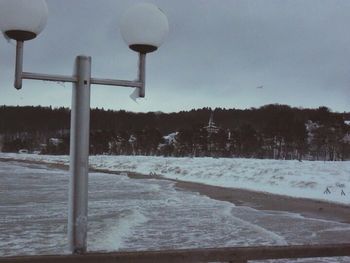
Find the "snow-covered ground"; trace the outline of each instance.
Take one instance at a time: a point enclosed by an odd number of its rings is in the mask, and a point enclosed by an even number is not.
[[[232,203],[214,200],[194,192],[176,190],[174,181],[147,179],[131,179],[125,176],[100,173],[90,173],[89,190],[89,211],[88,250],[148,250],[237,246],[301,244],[346,243],[350,243],[350,225],[331,221],[306,218],[297,214],[284,212],[261,211],[246,207],[236,206]],[[58,169],[50,169],[43,165],[14,162],[0,162],[0,256],[6,256],[24,254],[46,254],[67,253],[67,217],[68,173]],[[349,258],[327,258],[325,259],[305,259],[291,262],[317,262],[321,263],[350,262]],[[276,262],[290,262],[288,261],[272,261]]]
[[[186,181],[198,182],[211,185],[246,189],[290,196],[324,200],[346,204],[350,204],[350,161],[340,162],[306,161],[301,162],[297,161],[249,159],[219,158],[173,158],[138,156],[90,156],[90,165],[94,168],[105,169],[113,171],[125,171],[136,172],[147,175],[152,172],[164,177]],[[49,163],[60,163],[68,165],[69,161],[69,156],[51,156],[27,154],[8,154],[0,153],[0,158],[10,158],[41,161]],[[328,187],[330,193],[324,193]]]

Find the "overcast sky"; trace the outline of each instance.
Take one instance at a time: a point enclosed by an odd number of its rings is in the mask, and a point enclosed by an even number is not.
[[[92,86],[91,106],[108,109],[121,109],[140,112],[155,111],[169,112],[204,107],[247,108],[273,103],[286,104],[299,107],[317,107],[323,104],[335,111],[350,111],[350,1],[346,0],[299,0],[176,0],[152,0],[169,16],[170,32],[165,42],[157,52],[147,56],[146,97],[136,104],[129,97],[133,89],[118,87]],[[137,73],[137,54],[128,49],[119,32],[120,18],[127,8],[140,1],[120,0],[48,0],[50,16],[47,26],[38,38],[25,44],[24,71],[72,75],[75,56],[81,54],[92,56],[92,77],[102,77],[134,80]],[[0,105],[47,105],[71,107],[71,84],[52,83],[25,80],[21,91],[12,88],[14,70],[15,46],[0,39]]]

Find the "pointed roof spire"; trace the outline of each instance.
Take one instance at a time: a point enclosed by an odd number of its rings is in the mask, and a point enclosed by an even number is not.
[[[215,125],[214,118],[214,111],[212,111],[210,116],[208,126],[205,127],[205,128],[209,134],[213,133],[217,133],[219,130],[219,128]]]
[[[208,125],[208,127],[212,127],[216,125],[215,124],[213,119],[214,115],[213,117],[214,112],[212,110],[210,117]]]

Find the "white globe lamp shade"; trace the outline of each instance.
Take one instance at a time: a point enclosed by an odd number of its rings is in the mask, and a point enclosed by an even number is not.
[[[19,41],[23,41],[30,40],[34,38],[43,30],[46,25],[48,16],[48,8],[47,4],[45,0],[0,0],[0,29],[6,37]]]
[[[169,31],[169,27],[168,20],[165,14],[156,6],[152,4],[148,3],[140,3],[128,9],[122,18],[121,25],[121,33],[125,41],[131,49],[137,52],[142,53],[147,53],[152,52],[156,50],[160,47]]]

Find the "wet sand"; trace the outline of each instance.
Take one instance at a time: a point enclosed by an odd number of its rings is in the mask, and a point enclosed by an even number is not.
[[[132,172],[127,172],[127,177],[135,179],[155,179],[166,180],[175,182],[175,185],[178,190],[197,192],[202,195],[204,195],[216,200],[231,202],[237,206],[245,206],[260,210],[264,210],[281,211],[297,213],[307,217],[335,221],[345,223],[350,223],[350,205],[346,205],[317,200],[302,198],[296,198],[280,195],[268,193],[235,188],[230,188],[207,185],[199,183],[182,181],[156,176],[144,175]],[[117,172],[112,172],[107,170],[95,169],[90,169],[94,171],[115,174],[120,174]]]
[[[307,217],[329,220],[346,223],[350,223],[350,205],[346,205],[316,200],[301,198],[295,198],[286,196],[240,189],[212,186],[199,183],[187,182],[169,179],[157,176],[152,176],[139,174],[132,172],[124,172],[128,177],[135,179],[150,179],[169,180],[175,182],[175,185],[178,190],[197,192],[202,195],[204,195],[217,200],[230,202],[238,206],[245,206],[260,210],[283,211],[297,213]],[[65,165],[59,164],[48,164],[40,162],[30,161],[26,161],[11,159],[0,159],[0,161],[10,161],[27,163],[32,164],[43,164],[49,167],[67,170],[69,168]],[[119,174],[123,172],[113,172],[101,169],[89,169],[93,172],[100,172],[112,174]]]
[[[350,206],[322,201],[302,198],[294,198],[286,196],[272,194],[268,193],[258,192],[240,189],[211,186],[198,183],[186,182],[180,182],[180,181],[175,184],[179,189],[198,192],[201,194],[217,200],[226,201],[230,202],[238,206],[247,206],[255,209],[262,210],[283,211],[297,213],[307,217],[329,220],[346,223],[350,223]]]

